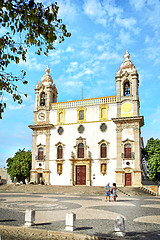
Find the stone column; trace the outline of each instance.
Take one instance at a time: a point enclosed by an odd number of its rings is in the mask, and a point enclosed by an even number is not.
[[[49,160],[50,146],[50,137],[51,133],[50,135],[50,130],[47,130],[45,136],[46,134],[46,151],[45,166],[45,170],[48,170],[49,168]]]
[[[49,166],[49,162],[50,148],[50,137],[51,133],[50,135],[50,130],[46,130],[46,135],[45,133],[46,137],[46,149],[45,164],[45,168],[44,172],[45,184],[49,185],[49,173],[50,175]]]
[[[74,185],[74,163],[72,158],[70,161],[71,166],[70,177],[70,184],[73,185]]]
[[[122,139],[122,128],[121,124],[117,124],[116,127],[117,143],[117,167],[115,173],[116,171],[116,180],[117,186],[122,187],[123,185],[123,172],[124,172],[122,168],[122,159],[121,155],[122,151],[121,147]]]
[[[134,146],[135,158],[134,162],[133,179],[133,187],[140,187],[142,184],[142,173],[140,165],[141,165],[141,161],[140,144],[140,130],[139,123],[135,123],[134,126]]]
[[[35,130],[33,130],[32,139],[32,170],[35,170],[35,164],[36,154],[36,150],[37,136],[37,131]]]

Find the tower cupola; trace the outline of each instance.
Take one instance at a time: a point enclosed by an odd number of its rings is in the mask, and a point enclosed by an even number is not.
[[[51,76],[49,75],[50,71],[49,66],[48,68],[48,64],[47,67],[45,69],[46,75],[45,73],[41,79],[42,84],[46,86],[48,85],[52,85],[53,84],[53,80]]]

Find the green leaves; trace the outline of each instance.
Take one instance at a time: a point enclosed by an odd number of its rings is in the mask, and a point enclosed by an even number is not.
[[[160,140],[158,139],[150,138],[147,142],[147,144],[145,148],[146,154],[147,152],[147,159],[149,171],[149,176],[151,180],[156,180],[160,181]]]
[[[14,157],[12,158],[8,158],[7,161],[7,171],[10,175],[13,182],[15,176],[18,182],[23,181],[23,183],[25,179],[29,179],[30,175],[31,165],[32,156],[31,151],[25,151],[25,149],[21,150],[19,148],[19,151],[15,153]]]
[[[0,1],[0,22],[3,27],[8,27],[10,31],[0,37],[0,71],[1,75],[0,76],[1,86],[0,90],[4,93],[6,91],[11,94],[16,94],[16,97],[12,97],[14,101],[22,102],[20,95],[15,87],[16,87],[13,83],[13,81],[18,81],[24,79],[25,73],[22,74],[22,76],[15,76],[11,73],[6,73],[5,70],[11,62],[19,64],[20,60],[25,61],[27,60],[27,49],[32,46],[34,46],[38,48],[35,53],[39,55],[43,54],[47,56],[50,50],[55,49],[54,45],[56,41],[60,43],[65,40],[65,37],[69,37],[72,35],[66,30],[66,25],[62,23],[62,19],[58,19],[58,9],[57,2],[46,7],[40,2],[33,0],[9,0],[5,1]],[[5,105],[3,103],[3,99],[4,98],[0,97],[0,118],[2,117],[1,113],[4,112]],[[27,84],[27,81],[23,81],[22,80],[23,84]],[[17,42],[17,36],[19,36],[19,40]],[[19,32],[19,35],[15,34]]]

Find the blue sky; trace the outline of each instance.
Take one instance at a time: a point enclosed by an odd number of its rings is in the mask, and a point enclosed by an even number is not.
[[[51,71],[50,73],[58,90],[58,102],[64,101],[82,99],[82,87],[83,89],[83,98],[91,98],[116,95],[116,88],[115,75],[124,59],[126,48],[129,51],[131,60],[134,64],[139,74],[140,115],[144,115],[145,124],[142,129],[142,135],[145,144],[149,137],[160,138],[160,96],[159,92],[160,88],[160,0],[66,0],[57,0],[59,7],[59,15],[63,20],[72,36],[68,38],[61,44],[55,45],[56,49],[50,53],[48,57],[34,55],[34,49],[29,50],[27,56],[27,62],[22,62],[18,65],[12,64],[8,70],[18,74],[23,68],[27,73],[26,79],[30,82],[26,85],[19,84],[20,91],[28,94],[28,98],[23,98],[23,105],[18,105],[11,100],[10,96],[6,95],[5,98],[7,104],[7,108],[0,123],[0,167],[6,166],[6,161],[8,157],[12,157],[17,150],[25,148],[27,150],[32,149],[32,132],[27,126],[33,122],[34,98],[35,100],[34,90],[37,83],[45,73],[45,69],[48,64]],[[54,1],[42,1],[46,6],[52,4]],[[4,33],[6,29],[0,28],[0,34]]]

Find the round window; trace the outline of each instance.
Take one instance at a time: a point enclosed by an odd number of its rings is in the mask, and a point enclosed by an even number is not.
[[[126,162],[126,166],[127,164],[129,167],[130,163],[131,162]]]
[[[63,134],[64,130],[62,127],[59,127],[58,130],[58,134],[61,135]]]
[[[100,130],[103,132],[105,132],[107,129],[107,125],[104,123],[103,122],[100,126]]]
[[[78,128],[78,132],[81,133],[85,132],[84,131],[84,126],[82,125],[81,124]]]

